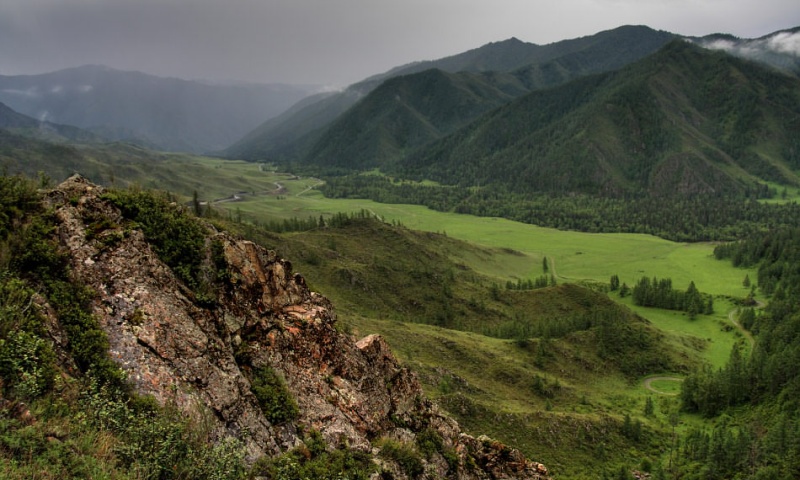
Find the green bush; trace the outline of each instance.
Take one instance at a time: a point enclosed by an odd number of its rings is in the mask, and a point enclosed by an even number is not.
[[[174,205],[169,197],[152,192],[133,190],[114,190],[103,196],[118,207],[125,217],[134,221],[143,232],[147,241],[152,245],[159,258],[170,267],[181,280],[194,291],[202,284],[201,269],[205,256],[205,242],[206,230],[199,222]]]
[[[99,430],[114,433],[118,439],[114,452],[119,463],[128,471],[134,473],[136,479],[177,479],[181,478],[230,479],[244,478],[246,473],[244,458],[245,452],[244,446],[239,440],[228,437],[215,445],[210,444],[209,433],[201,427],[201,423],[195,422],[183,415],[172,406],[160,407],[153,401],[144,400],[151,397],[132,397],[92,379],[81,400],[86,421]]]
[[[274,424],[281,424],[297,418],[299,414],[299,410],[295,401],[292,397],[283,379],[271,368],[265,366],[254,370],[251,382],[251,391],[256,397],[262,411],[268,420]]]
[[[119,387],[124,386],[124,378],[120,369],[108,356],[108,342],[105,334],[91,313],[91,303],[94,293],[86,287],[73,281],[69,274],[68,256],[60,251],[54,236],[55,220],[51,212],[47,212],[42,208],[39,195],[29,183],[17,178],[0,177],[0,197],[10,204],[1,207],[0,222],[11,222],[0,229],[8,233],[3,254],[7,258],[9,271],[2,276],[7,279],[17,279],[11,282],[3,281],[1,296],[5,298],[3,309],[22,312],[11,316],[18,325],[13,325],[10,320],[4,319],[0,324],[0,332],[3,336],[20,329],[39,336],[43,334],[41,320],[35,320],[32,314],[30,291],[39,290],[54,309],[68,336],[70,352],[81,371],[85,372],[91,369],[100,378]],[[34,347],[29,340],[26,345],[4,342],[6,353],[11,347],[20,354],[24,350],[38,359],[48,358],[49,344],[44,343]],[[2,368],[28,368],[26,389],[29,393],[46,388],[48,380],[42,378],[34,382],[39,386],[31,391],[30,375],[31,359],[25,365],[19,364],[12,367],[7,360]],[[27,297],[27,304],[23,306],[7,304],[10,298]],[[40,373],[44,375],[48,367],[41,363],[43,369]]]
[[[390,439],[383,439],[379,442],[380,452],[381,456],[398,464],[403,471],[411,478],[418,478],[424,471],[424,466],[419,453],[412,446]]]
[[[416,439],[416,443],[419,450],[426,458],[431,458],[434,454],[443,452],[443,439],[437,431],[430,427],[417,434]]]
[[[250,473],[251,477],[264,476],[274,480],[290,480],[303,479],[326,480],[367,480],[376,469],[369,455],[365,453],[344,448],[329,450],[320,433],[313,429],[308,437],[304,439],[304,444],[286,453],[275,458],[262,457],[253,467]]]
[[[17,176],[0,176],[0,240],[4,240],[10,235],[14,233],[22,217],[27,213],[41,210],[40,197],[37,192],[35,183],[28,179]]]
[[[55,362],[55,357],[49,344],[40,337],[25,331],[21,331],[7,338],[0,338],[0,376],[14,394],[24,399],[29,399],[37,397],[52,388],[56,373]]]

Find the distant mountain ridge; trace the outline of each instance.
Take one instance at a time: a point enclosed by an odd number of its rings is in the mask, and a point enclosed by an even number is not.
[[[748,58],[790,72],[800,72],[797,63],[799,58],[789,47],[800,29],[782,31],[754,40],[740,40],[724,35],[690,38],[641,26],[624,26],[593,35],[544,45],[529,44],[515,38],[490,44],[456,55],[437,60],[418,62],[398,67],[355,84],[340,94],[326,97],[317,102],[310,102],[262,125],[221,153],[225,157],[264,161],[302,163],[341,167],[351,163],[354,168],[371,163],[379,163],[385,158],[396,158],[399,152],[408,153],[419,146],[421,137],[433,142],[440,134],[426,114],[419,112],[392,119],[389,113],[396,107],[387,103],[379,108],[375,96],[378,88],[391,79],[406,76],[406,86],[417,80],[423,85],[430,76],[425,70],[438,69],[450,74],[475,73],[485,74],[485,80],[515,97],[531,91],[557,86],[587,75],[612,71],[652,54],[671,40],[683,38],[711,49],[721,41],[731,42],[733,38],[742,52],[750,52],[754,45],[772,45],[763,48],[764,54]],[[439,105],[444,111],[458,108],[459,96],[452,92],[444,95],[454,99],[454,105]],[[365,108],[380,113],[378,119],[363,117]],[[400,131],[391,132],[390,122],[401,123]],[[385,100],[393,97],[382,91],[378,94]],[[360,125],[353,119],[359,115],[365,123]],[[367,108],[358,102],[371,104]],[[402,138],[413,139],[409,144]]]
[[[83,142],[90,142],[99,141],[100,137],[82,129],[68,125],[63,125],[45,121],[41,121],[19,113],[0,102],[0,128],[29,137],[51,141],[65,140]]]
[[[383,74],[374,76],[353,85],[343,92],[297,110],[290,115],[282,116],[279,121],[268,121],[223,152],[224,156],[254,160],[293,161],[313,161],[319,152],[329,152],[334,149],[317,141],[327,142],[342,135],[324,132],[327,127],[333,127],[334,120],[376,89],[386,80],[401,76],[413,76],[434,68],[449,73],[492,73],[497,77],[492,82],[500,88],[503,82],[513,90],[505,92],[520,95],[531,90],[560,84],[583,75],[616,69],[655,51],[676,36],[670,33],[658,31],[642,26],[624,26],[593,35],[542,46],[523,42],[515,38],[500,42],[491,43],[464,53],[433,61],[420,62],[395,68]],[[284,125],[293,125],[292,131],[288,135]],[[427,77],[421,77],[420,81],[424,83]],[[423,130],[428,127],[417,125]]]
[[[0,101],[19,112],[37,119],[76,126],[97,133],[110,140],[125,140],[168,151],[203,152],[222,149],[241,137],[267,118],[277,115],[301,99],[315,92],[318,87],[278,85],[211,85],[199,82],[148,75],[140,72],[128,72],[95,65],[89,65],[38,75],[0,76]]]

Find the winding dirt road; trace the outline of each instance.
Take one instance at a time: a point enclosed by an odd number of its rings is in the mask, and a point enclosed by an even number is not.
[[[325,182],[319,179],[315,178],[310,178],[315,181],[318,182],[313,185],[307,187],[307,188],[296,194],[296,197],[299,197],[305,193],[325,183]]]
[[[644,380],[643,383],[644,388],[653,392],[661,395],[676,396],[678,393],[673,393],[663,392],[656,389],[651,385],[655,381],[666,381],[683,382],[684,380],[683,378],[671,376],[657,376],[655,377],[651,377]]]
[[[747,339],[752,350],[755,342],[751,332],[743,328],[736,317],[739,311],[738,307],[731,310],[728,314],[728,319]]]

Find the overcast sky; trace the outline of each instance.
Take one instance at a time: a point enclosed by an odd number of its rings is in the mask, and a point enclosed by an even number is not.
[[[341,87],[401,64],[451,55],[491,42],[516,37],[524,41],[542,44],[592,34],[626,24],[641,24],[679,34],[699,36],[720,31],[743,37],[759,37],[777,30],[800,26],[800,1],[796,0],[0,0],[0,75],[41,73],[86,64],[101,64],[115,68],[190,79],[321,84]]]

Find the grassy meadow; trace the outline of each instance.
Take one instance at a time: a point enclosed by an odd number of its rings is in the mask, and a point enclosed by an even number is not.
[[[676,288],[685,289],[692,280],[701,292],[742,298],[748,293],[741,283],[747,273],[754,279],[755,270],[738,269],[714,259],[712,243],[682,244],[647,235],[629,234],[595,234],[557,230],[501,219],[437,212],[422,206],[410,205],[381,204],[369,200],[327,199],[311,187],[319,183],[318,179],[304,178],[262,170],[259,165],[210,159],[198,159],[198,164],[228,180],[231,187],[227,194],[216,186],[203,199],[221,198],[239,191],[256,191],[256,195],[243,195],[241,201],[223,204],[218,206],[238,213],[246,220],[261,221],[290,218],[326,217],[339,212],[370,211],[389,222],[396,221],[411,229],[444,233],[448,236],[484,246],[505,250],[509,254],[488,262],[481,258],[464,258],[466,262],[478,272],[504,280],[535,278],[542,274],[542,257],[547,257],[557,277],[563,281],[577,282],[587,280],[605,282],[615,273],[631,287],[642,276],[670,277]],[[247,189],[232,180],[248,178]],[[275,182],[286,188],[281,194],[275,192]]]

